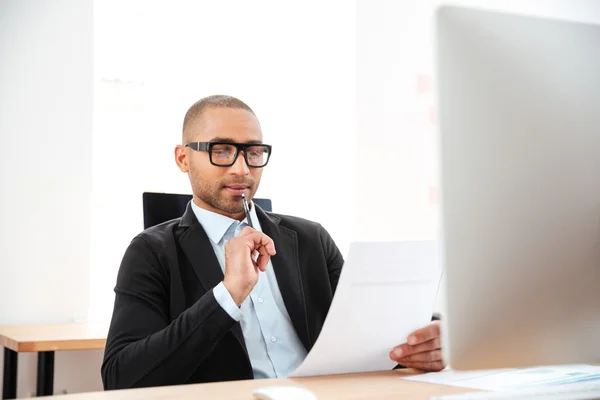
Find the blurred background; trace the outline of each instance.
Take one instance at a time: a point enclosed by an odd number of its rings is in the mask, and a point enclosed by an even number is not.
[[[143,229],[142,192],[190,193],[189,181],[175,166],[173,148],[180,141],[183,116],[193,102],[212,93],[237,96],[254,109],[262,125],[265,142],[274,145],[274,154],[263,178],[258,196],[272,199],[274,211],[319,221],[331,234],[345,255],[352,240],[436,239],[438,226],[435,126],[436,116],[432,92],[432,15],[439,0],[306,0],[301,2],[266,0],[193,1],[189,0],[0,0],[0,294],[0,324],[46,323],[111,319],[113,289],[121,258],[130,240]],[[600,23],[600,2],[593,0],[475,0],[453,2],[457,4]],[[55,393],[100,390],[101,351],[71,352],[56,354]],[[35,391],[35,354],[23,354],[19,360],[19,398]]]

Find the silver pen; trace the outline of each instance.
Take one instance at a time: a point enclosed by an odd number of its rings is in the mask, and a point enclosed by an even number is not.
[[[253,226],[252,220],[250,215],[250,211],[248,203],[244,193],[242,193],[242,200],[246,217],[248,224],[251,228],[255,228]]]

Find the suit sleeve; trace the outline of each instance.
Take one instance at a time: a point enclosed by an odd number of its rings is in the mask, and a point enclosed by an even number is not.
[[[216,300],[212,289],[203,295],[198,301],[171,322],[169,320],[169,271],[159,260],[145,240],[138,236],[131,243],[126,251],[121,264],[117,279],[114,309],[101,371],[105,390],[139,387],[171,385],[185,383],[220,340],[236,323]]]
[[[335,293],[342,268],[344,264],[344,260],[342,255],[334,241],[328,232],[320,225],[320,231],[319,233],[326,258],[327,266],[329,274],[329,278],[333,293]]]

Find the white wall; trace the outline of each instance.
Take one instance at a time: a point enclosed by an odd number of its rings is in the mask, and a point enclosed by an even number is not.
[[[142,230],[142,191],[191,193],[188,178],[177,169],[173,155],[174,146],[180,142],[183,117],[188,107],[201,97],[217,93],[232,94],[247,102],[256,112],[263,128],[264,140],[274,146],[273,156],[264,173],[258,196],[272,198],[274,211],[296,215],[322,222],[345,252],[350,239],[356,189],[353,178],[356,133],[355,116],[355,4],[346,0],[290,2],[270,0],[214,2],[210,1],[112,1],[101,1],[95,4],[96,44],[96,100],[94,137],[92,260],[90,296],[90,315],[97,319],[109,319],[112,311],[115,277],[125,248],[133,237]]]
[[[87,317],[88,298],[91,186],[92,73],[92,0],[1,0],[0,8],[0,184],[2,191],[0,198],[0,324],[49,323],[71,321]],[[99,387],[91,381],[98,382],[98,370],[78,373],[83,381],[78,383],[66,374],[79,370],[80,363],[97,364],[93,355],[75,352],[57,354],[56,389],[73,391],[87,387]],[[20,397],[31,394],[35,389],[35,356],[31,354],[20,355],[18,391]]]
[[[357,55],[358,127],[359,149],[357,185],[360,189],[359,202],[366,205],[359,208],[359,226],[365,239],[395,240],[432,239],[436,237],[437,209],[435,198],[430,195],[436,188],[434,148],[434,126],[429,119],[432,99],[430,86],[420,84],[421,81],[430,82],[431,68],[426,20],[429,7],[424,7],[427,1],[409,2],[375,0],[357,2]]]
[[[437,187],[436,136],[435,121],[430,119],[430,111],[433,107],[433,97],[431,92],[432,58],[432,18],[435,7],[443,2],[437,0],[402,1],[394,0],[357,0],[357,83],[359,152],[356,185],[360,190],[358,196],[358,225],[361,229],[357,236],[367,239],[434,239],[438,237],[439,222],[436,195],[430,197],[431,189]],[[593,0],[540,0],[532,1],[510,0],[456,0],[448,3],[512,12],[590,22],[600,22],[600,2]],[[445,294],[442,286],[436,307],[436,311],[443,311]],[[376,205],[369,208],[365,204]]]
[[[88,279],[91,182],[91,158],[92,96],[91,1],[5,1],[0,12],[0,57],[2,64],[0,71],[0,141],[0,178],[2,183],[0,256],[3,276],[11,278],[0,280],[0,294],[3,304],[20,304],[20,307],[3,307],[1,317],[4,323],[49,322],[83,317],[87,314],[86,285]]]

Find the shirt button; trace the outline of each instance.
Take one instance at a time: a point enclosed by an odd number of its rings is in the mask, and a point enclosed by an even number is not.
[[[274,343],[278,340],[277,339],[275,336],[272,336],[270,339],[271,342]]]
[[[264,301],[265,300],[261,297],[260,297],[257,299],[259,303],[263,303]]]

